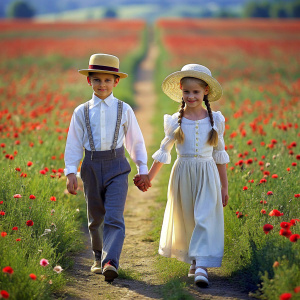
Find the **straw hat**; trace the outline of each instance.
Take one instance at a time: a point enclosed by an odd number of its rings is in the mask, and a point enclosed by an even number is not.
[[[82,69],[78,70],[79,73],[83,75],[88,76],[90,71],[91,72],[114,74],[120,76],[120,78],[125,78],[129,75],[128,74],[120,72],[119,71],[119,61],[118,57],[112,55],[99,53],[101,54],[95,54],[91,55],[89,62],[89,68],[87,69]]]
[[[223,93],[222,88],[220,84],[216,79],[212,77],[211,72],[209,69],[202,65],[196,64],[187,64],[179,71],[175,72],[171,74],[165,78],[162,84],[162,88],[163,92],[173,100],[177,102],[181,102],[182,96],[182,91],[180,88],[180,80],[185,77],[192,77],[200,79],[206,82],[210,89],[208,96],[208,100],[211,102],[219,100]]]

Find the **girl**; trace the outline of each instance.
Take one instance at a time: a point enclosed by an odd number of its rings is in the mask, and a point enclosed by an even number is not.
[[[162,82],[162,89],[171,99],[181,103],[180,111],[172,115],[165,115],[164,120],[165,137],[161,143],[160,149],[153,154],[154,162],[148,175],[151,182],[164,163],[171,163],[171,149],[176,143],[177,159],[172,167],[168,190],[168,199],[165,211],[160,240],[159,253],[167,257],[174,257],[180,260],[191,264],[188,276],[194,276],[195,284],[200,287],[205,287],[209,284],[207,272],[207,268],[214,267],[220,267],[223,255],[224,243],[223,207],[228,204],[228,186],[226,170],[226,165],[229,161],[229,157],[226,151],[223,136],[225,125],[225,120],[221,112],[211,112],[210,103],[219,99],[222,95],[222,89],[217,80],[212,77],[209,69],[201,65],[195,64],[187,64],[179,71],[171,74]],[[142,181],[138,175],[135,178],[135,183],[141,190],[146,191]],[[202,102],[206,104],[206,109],[202,106]]]

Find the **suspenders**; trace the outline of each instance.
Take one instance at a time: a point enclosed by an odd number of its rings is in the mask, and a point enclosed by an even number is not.
[[[91,161],[93,157],[93,152],[96,151],[94,144],[90,123],[89,114],[89,102],[86,102],[84,106],[84,110],[85,120],[88,136],[90,146],[91,150]],[[123,107],[122,101],[118,100],[118,109],[116,126],[114,134],[113,143],[111,147],[111,150],[114,154],[116,157],[116,153],[115,151],[117,143],[119,132],[122,117],[122,113]]]

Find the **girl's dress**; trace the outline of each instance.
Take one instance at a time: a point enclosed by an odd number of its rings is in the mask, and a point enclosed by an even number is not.
[[[219,139],[216,148],[207,144],[208,135],[212,128],[209,117],[194,121],[183,117],[181,126],[185,136],[184,143],[180,144],[176,143],[177,158],[173,166],[170,177],[168,189],[168,198],[161,233],[159,249],[160,254],[167,257],[174,257],[189,264],[193,260],[197,260],[197,265],[205,267],[220,267],[222,261],[224,246],[224,228],[220,178],[216,164],[224,164],[229,162],[229,157],[226,151],[223,137],[225,126],[225,120],[221,112],[213,112],[214,126],[218,133]],[[167,164],[171,162],[171,150],[175,142],[174,137],[174,131],[178,125],[178,112],[171,116],[164,115],[164,125],[165,137],[162,141],[159,150],[152,155],[154,160]]]

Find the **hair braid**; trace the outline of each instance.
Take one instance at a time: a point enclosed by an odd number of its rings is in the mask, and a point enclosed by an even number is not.
[[[178,121],[178,127],[174,132],[174,136],[178,143],[183,143],[184,139],[184,134],[181,127],[182,117],[183,117],[185,104],[184,100],[182,99],[181,105],[179,110]]]
[[[213,146],[217,146],[218,142],[218,135],[217,131],[213,128],[214,126],[214,122],[212,112],[208,98],[207,94],[206,96],[205,94],[203,101],[204,101],[207,108],[208,113],[209,115],[210,121],[212,128],[212,129],[209,134],[208,143],[209,145]]]

